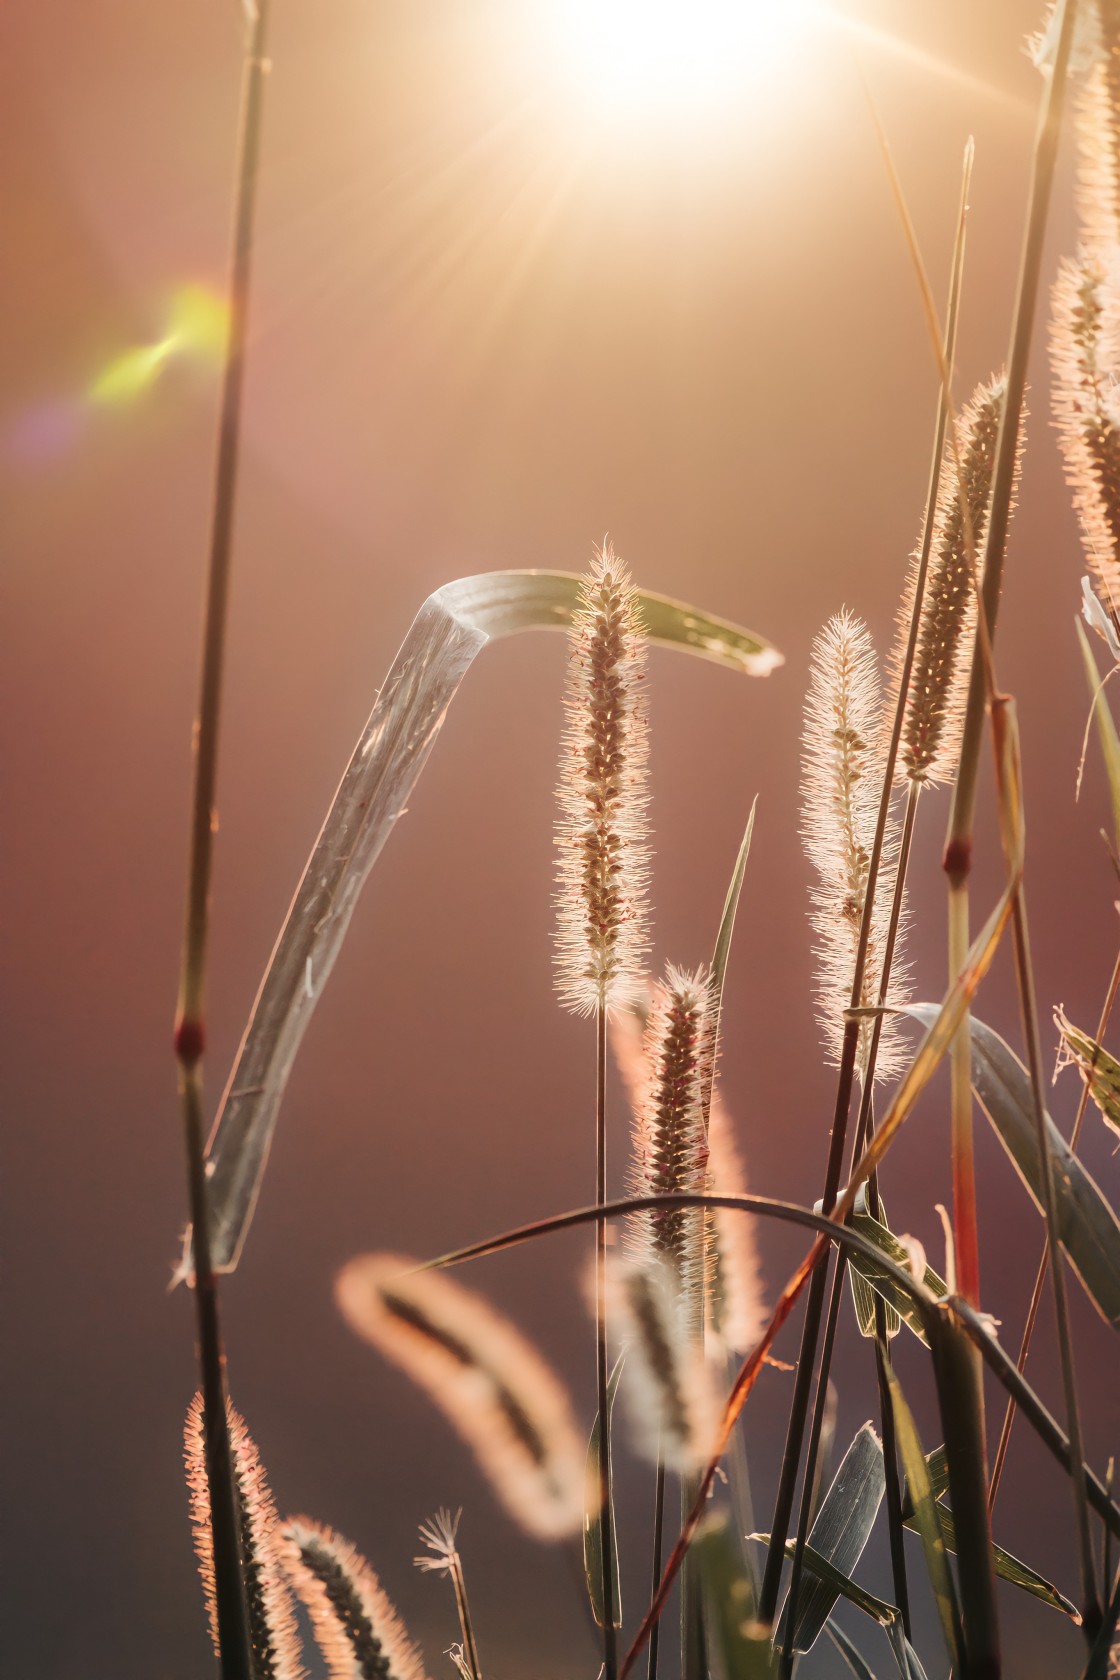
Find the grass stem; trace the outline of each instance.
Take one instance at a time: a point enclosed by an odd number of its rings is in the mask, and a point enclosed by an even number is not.
[[[205,986],[221,697],[248,318],[253,227],[258,170],[269,0],[257,0],[247,48],[243,78],[229,296],[229,325],[221,392],[210,535],[198,711],[195,726],[186,916],[175,1032],[194,1246],[194,1292],[204,1411],[205,1456],[213,1536],[217,1628],[223,1680],[251,1680],[251,1658],[241,1558],[239,1513],[228,1424],[225,1362],[220,1327],[217,1283],[211,1260],[204,1152],[202,1062],[205,1040]]]
[[[605,1680],[616,1680],[617,1654],[614,1609],[615,1540],[611,1496],[612,1473],[606,1311],[606,1222],[600,1219],[596,1226],[596,1311],[595,1315],[597,1412],[599,1433],[599,1492],[601,1501],[603,1638]],[[605,1113],[606,1057],[606,1010],[601,1004],[596,1013],[596,1207],[603,1208],[606,1203],[606,1136]]]
[[[652,1573],[650,1593],[651,1601],[656,1594],[661,1579],[664,1517],[665,1481],[664,1465],[659,1456],[656,1472],[654,1499],[652,1560]],[[657,1680],[660,1621],[658,1617],[651,1627],[647,1657],[647,1680]]]

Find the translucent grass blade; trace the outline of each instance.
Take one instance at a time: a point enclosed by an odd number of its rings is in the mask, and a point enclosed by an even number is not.
[[[531,629],[566,630],[578,605],[579,577],[561,573],[524,571],[484,574],[447,584],[425,601],[390,669],[325,820],[268,965],[221,1104],[208,1149],[208,1183],[214,1266],[227,1271],[236,1267],[255,1206],[282,1097],[306,1028],[335,962],[360,893],[423,768],[448,709],[476,656],[490,641]],[[668,598],[639,592],[639,605],[651,639],[747,675],[765,675],[782,663],[782,656],[761,637]],[[182,1271],[190,1272],[189,1250]]]

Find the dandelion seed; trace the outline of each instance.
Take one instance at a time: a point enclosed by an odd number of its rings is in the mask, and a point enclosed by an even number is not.
[[[633,1164],[629,1175],[632,1195],[702,1194],[707,1186],[708,1147],[702,1103],[713,1072],[710,995],[706,972],[689,973],[669,966],[664,982],[656,989],[642,1049],[647,1078],[635,1115]],[[699,1209],[650,1209],[627,1217],[628,1245],[635,1257],[655,1256],[667,1262],[680,1290],[698,1304],[704,1280],[703,1214]]]
[[[437,1273],[410,1271],[416,1262],[400,1256],[377,1254],[358,1257],[343,1269],[336,1282],[336,1301],[350,1326],[425,1389],[473,1450],[509,1514],[537,1538],[556,1539],[579,1531],[585,1516],[586,1452],[575,1425],[568,1396],[554,1373],[516,1328],[477,1295]]]
[[[370,1565],[351,1544],[329,1528],[301,1516],[289,1520],[283,1528],[284,1555],[291,1579],[308,1613],[332,1680],[424,1680],[424,1663]]]
[[[1073,491],[1085,550],[1097,593],[1114,629],[1120,624],[1120,403],[1117,399],[1116,372],[1118,361],[1118,294],[1114,270],[1099,257],[1085,256],[1062,264],[1054,290],[1051,353],[1054,378],[1054,411],[1069,485]]]
[[[278,1523],[272,1495],[256,1448],[239,1413],[230,1404],[228,1412],[233,1463],[239,1506],[243,1573],[254,1680],[304,1680],[292,1603],[281,1559]],[[196,1553],[203,1583],[212,1641],[219,1652],[211,1514],[205,1459],[203,1398],[197,1393],[188,1411],[185,1429],[185,1457]]]
[[[673,1266],[655,1255],[643,1261],[613,1259],[608,1267],[608,1304],[613,1324],[625,1343],[628,1391],[640,1450],[652,1460],[687,1475],[708,1462],[720,1414],[712,1373],[699,1339],[692,1334],[686,1301],[682,1297]]]
[[[816,935],[818,1017],[830,1063],[840,1065],[846,1011],[850,1004],[879,803],[885,768],[880,681],[872,641],[864,623],[845,610],[831,620],[813,643],[803,736],[802,837],[805,850],[817,873],[818,883],[812,890],[811,924]],[[876,1005],[887,932],[893,866],[897,859],[897,833],[892,822],[885,836],[859,1000],[863,1008]],[[888,1077],[899,1071],[904,1053],[891,1015],[884,1017],[876,1063],[876,1077]],[[869,1019],[860,1027],[857,1066],[865,1078],[873,1029]],[[897,960],[893,966],[887,1002],[895,1006],[902,1001],[907,977]]]
[[[973,575],[973,559],[979,560],[985,527],[1005,385],[999,378],[979,388],[961,415],[957,427],[960,467],[951,452],[945,457],[915,652],[906,701],[899,759],[899,778],[930,786],[955,779],[977,617],[977,581]],[[918,568],[916,556],[912,563],[899,620],[899,635],[893,662],[897,680],[909,632]],[[967,526],[962,510],[962,498],[968,510]]]
[[[648,944],[646,906],[649,860],[647,833],[647,732],[645,690],[645,646],[636,595],[625,569],[607,544],[597,556],[581,590],[581,606],[572,623],[559,789],[557,927],[557,986],[565,1006],[580,1014],[613,1009],[626,1002],[638,986]]]

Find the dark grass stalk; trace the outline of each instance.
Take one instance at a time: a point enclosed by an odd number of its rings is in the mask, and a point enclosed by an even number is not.
[[[847,1257],[842,1250],[837,1259],[828,1307],[807,1452],[800,1511],[790,1577],[787,1628],[793,1629],[803,1572],[804,1552],[812,1519],[813,1493],[835,1335],[847,1268]],[[880,1343],[886,1344],[885,1313],[881,1298],[876,1293],[876,1364],[879,1384],[893,1580],[897,1606],[902,1611],[907,1638],[910,1634],[902,1526],[901,1494],[894,1443],[893,1413],[880,1353]],[[908,792],[877,1002],[881,1008],[886,1001],[897,938],[921,784],[911,780]],[[873,1134],[873,1086],[883,1020],[881,1013],[874,1020],[854,1144],[854,1155],[858,1159],[869,1136]],[[868,1206],[873,1217],[881,1218],[877,1170],[868,1180]],[[782,1677],[792,1673],[792,1645],[782,1655]]]
[[[420,1270],[445,1269],[500,1252],[542,1237],[642,1211],[674,1209],[728,1209],[775,1219],[816,1233],[814,1242],[784,1287],[758,1344],[740,1367],[729,1398],[720,1435],[720,1455],[769,1351],[827,1246],[833,1243],[866,1256],[910,1296],[936,1335],[938,1315],[950,1309],[946,1303],[936,1301],[913,1276],[855,1230],[799,1205],[757,1195],[689,1192],[666,1195],[637,1196],[568,1211],[508,1231],[429,1260]],[[950,1307],[998,1381],[1016,1399],[1017,1405],[1050,1453],[1068,1471],[1070,1463],[1069,1439],[987,1326],[983,1316],[957,1297]],[[1110,1498],[1102,1480],[1086,1466],[1086,1479],[1091,1505],[1120,1538],[1120,1508]],[[718,1465],[718,1454],[700,1480],[700,1495],[706,1500]],[[703,1507],[695,1507],[694,1514],[699,1521]]]
[[[239,1532],[239,1515],[228,1424],[225,1361],[221,1335],[217,1284],[212,1265],[205,1182],[202,1065],[205,1040],[205,985],[221,696],[248,320],[254,211],[258,173],[269,0],[256,0],[243,76],[229,296],[229,328],[223,371],[214,480],[198,710],[195,728],[186,915],[174,1043],[178,1067],[186,1152],[190,1217],[193,1229],[197,1343],[204,1407],[205,1456],[213,1532],[217,1627],[223,1680],[251,1680],[251,1661]]]
[[[917,643],[920,610],[928,570],[949,414],[948,387],[944,382],[940,393],[926,502],[926,514],[915,584],[913,617],[900,672],[899,689],[885,766],[883,788],[870,858],[853,983],[852,1008],[860,1002],[879,871],[888,820],[908,690]],[[825,1266],[814,1273],[806,1308],[794,1388],[759,1602],[759,1620],[770,1624],[774,1620],[801,1453],[827,1277]],[[845,1028],[822,1203],[826,1213],[834,1204],[839,1181],[859,1036],[859,1022],[849,1021]],[[965,150],[945,327],[944,362],[951,368],[955,354],[965,243],[965,232],[974,150],[971,138]]]
[[[615,1548],[611,1502],[612,1477],[606,1311],[606,1225],[600,1220],[596,1227],[596,1283],[595,1287],[596,1387],[599,1440],[599,1494],[601,1503],[603,1638],[605,1680],[616,1680],[617,1658],[613,1587]],[[596,1012],[596,1207],[606,1205],[606,1138],[605,1115],[606,1055],[606,1011],[601,1003]]]
[[[665,1486],[665,1468],[659,1457],[655,1482],[652,1557],[652,1576],[650,1593],[651,1601],[656,1594],[661,1579],[663,1538]],[[647,1680],[657,1680],[659,1647],[660,1619],[658,1618],[651,1627],[647,1657]]]
[[[1021,1373],[1025,1368],[1040,1306],[1042,1294],[1050,1263],[1050,1247],[1044,1243],[1017,1359],[1017,1367]],[[994,1459],[989,1492],[989,1511],[994,1510],[1012,1431],[1016,1410],[1013,1398],[1008,1402]],[[1120,984],[1120,952],[1118,952],[1095,1035],[1096,1041],[1101,1042],[1107,1029]],[[1070,1150],[1076,1153],[1089,1097],[1088,1085],[1084,1081],[1070,1139]],[[1103,1571],[1103,1579],[1107,1581],[1109,1572],[1107,1568]]]

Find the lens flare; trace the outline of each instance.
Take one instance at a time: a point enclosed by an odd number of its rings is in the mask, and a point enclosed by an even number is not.
[[[90,384],[86,395],[93,404],[118,405],[133,401],[151,387],[169,360],[183,356],[211,362],[219,360],[224,349],[228,327],[228,306],[219,295],[200,285],[191,284],[180,287],[171,299],[167,334],[152,345],[131,347],[112,359]]]

